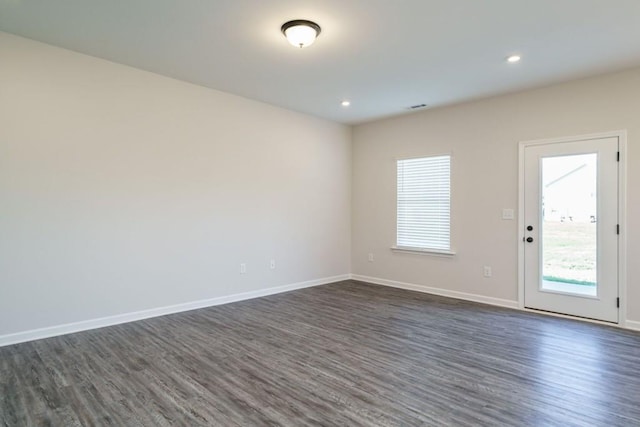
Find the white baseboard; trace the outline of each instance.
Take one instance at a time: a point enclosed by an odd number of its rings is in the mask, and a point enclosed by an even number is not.
[[[627,320],[624,326],[628,329],[640,331],[640,321],[633,321]]]
[[[458,299],[504,307],[518,309],[519,307],[518,301],[507,300],[479,295],[426,286],[395,281],[367,276],[352,274],[351,279],[381,285],[408,290],[448,297]]]
[[[0,347],[30,341],[78,332],[131,322],[171,314],[235,302],[311,287],[332,283],[351,279],[386,286],[459,299],[515,309],[519,309],[518,302],[514,301],[426,286],[354,274],[341,275],[242,293],[145,310],[66,324],[0,336]],[[627,329],[640,331],[640,321],[633,321],[627,320],[623,326]]]
[[[203,300],[196,301],[151,309],[83,321],[21,332],[0,336],[0,347],[30,341],[62,335],[94,329],[151,318],[176,313],[246,300],[295,290],[337,282],[350,279],[350,274],[341,275],[280,286]]]
[[[390,280],[354,274],[351,274],[351,279],[375,284],[397,288],[431,294],[498,306],[520,310],[523,310],[519,305],[518,301],[514,301],[496,298],[432,287],[395,281]],[[633,321],[627,320],[619,325],[615,325],[605,322],[588,319],[578,319],[584,321],[611,326],[619,326],[625,329],[640,331],[640,321]],[[565,318],[576,319],[576,317],[553,313],[543,312],[534,310],[524,309],[524,311],[535,312],[539,314]]]

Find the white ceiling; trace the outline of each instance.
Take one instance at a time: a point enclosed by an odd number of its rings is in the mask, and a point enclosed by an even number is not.
[[[433,107],[509,92],[640,65],[640,0],[234,0],[0,0],[0,30],[153,72],[344,123],[357,123],[406,112],[408,106],[423,103]],[[280,26],[290,19],[310,19],[322,26],[322,34],[311,48],[297,49],[288,44],[280,32]],[[524,59],[514,66],[503,61],[507,55],[518,52]],[[349,108],[339,106],[343,99],[352,100]]]

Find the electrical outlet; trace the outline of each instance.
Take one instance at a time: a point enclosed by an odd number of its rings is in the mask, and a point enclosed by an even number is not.
[[[374,262],[374,255],[373,253],[369,253],[368,256],[368,261],[370,262]]]
[[[271,259],[270,262],[270,269],[273,270],[276,268],[276,263],[274,259]]]
[[[484,277],[488,278],[491,277],[492,277],[492,270],[490,266],[484,266],[483,269]]]
[[[241,263],[240,266],[240,274],[246,274],[247,270],[246,264],[245,263]]]

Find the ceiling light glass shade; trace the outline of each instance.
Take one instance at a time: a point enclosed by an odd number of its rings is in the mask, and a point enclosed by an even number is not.
[[[315,40],[321,31],[320,26],[311,21],[303,20],[293,20],[295,21],[290,21],[282,25],[281,30],[289,42],[293,46],[301,48],[306,47],[314,43]]]

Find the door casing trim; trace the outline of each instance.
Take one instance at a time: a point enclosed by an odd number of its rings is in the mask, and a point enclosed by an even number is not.
[[[626,252],[627,242],[626,204],[627,196],[626,174],[627,168],[627,130],[616,130],[607,132],[574,136],[526,141],[519,141],[519,166],[518,189],[518,304],[520,309],[525,309],[524,292],[524,203],[524,158],[525,148],[530,146],[561,143],[616,137],[618,138],[619,144],[620,159],[618,167],[618,222],[620,226],[620,234],[618,240],[618,295],[620,299],[619,315],[617,324],[622,327],[626,327],[627,317],[627,256]],[[573,318],[582,319],[577,317]]]

